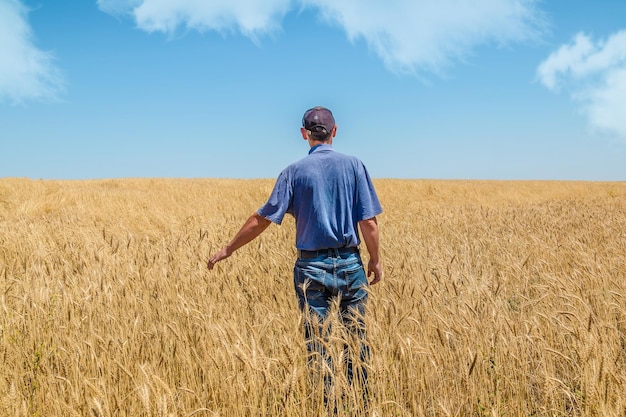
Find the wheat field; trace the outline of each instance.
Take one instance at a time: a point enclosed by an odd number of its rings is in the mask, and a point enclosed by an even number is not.
[[[209,272],[206,268],[207,257],[228,242],[248,216],[265,202],[274,180],[148,179],[61,181],[0,178],[0,416],[322,416],[319,386],[312,384],[292,280],[295,255],[293,219],[269,227],[264,234]],[[370,415],[384,416],[626,416],[626,184],[591,182],[374,180],[385,212],[379,217],[385,280],[371,289],[367,322],[372,355],[370,367]],[[347,386],[338,415],[365,415]]]

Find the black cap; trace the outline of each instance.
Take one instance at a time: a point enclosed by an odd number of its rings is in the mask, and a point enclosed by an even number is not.
[[[302,121],[302,124],[305,129],[311,132],[312,135],[318,137],[325,137],[330,133],[335,125],[335,121],[331,111],[324,107],[318,106],[305,111]]]

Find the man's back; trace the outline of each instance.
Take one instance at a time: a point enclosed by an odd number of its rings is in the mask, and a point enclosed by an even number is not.
[[[268,219],[277,223],[281,223],[284,213],[291,213],[296,219],[296,248],[303,250],[315,250],[326,248],[356,247],[359,243],[357,225],[359,221],[373,217],[382,211],[366,169],[360,160],[354,157],[335,152],[331,145],[324,144],[313,147],[308,156],[289,166],[280,174],[273,192],[266,205],[257,212]]]

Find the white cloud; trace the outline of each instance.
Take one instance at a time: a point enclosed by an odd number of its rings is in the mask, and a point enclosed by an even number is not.
[[[412,72],[423,70],[438,72],[456,60],[463,60],[475,46],[485,43],[505,44],[509,42],[525,41],[536,36],[541,24],[540,14],[534,6],[536,1],[526,0],[440,0],[436,2],[429,0],[387,0],[364,2],[357,0],[306,0],[307,4],[319,7],[327,20],[343,27],[351,40],[362,39],[382,58],[388,68],[395,72]]]
[[[581,62],[594,51],[594,46],[588,37],[583,34],[578,34],[575,39],[572,45],[563,45],[555,52],[548,57],[545,61],[541,63],[537,71],[541,82],[551,90],[558,90],[557,77],[561,74],[566,74],[570,72],[575,72]]]
[[[133,9],[141,4],[143,0],[97,0],[97,3],[101,11],[114,15],[123,15],[132,12]]]
[[[602,85],[589,91],[588,95],[588,100],[584,110],[593,126],[601,130],[618,134],[621,138],[626,138],[626,66],[608,72]]]
[[[254,40],[260,35],[268,33],[280,27],[280,23],[283,17],[291,8],[292,0],[213,0],[209,1],[203,0],[98,0],[98,4],[101,10],[113,14],[130,14],[135,20],[139,28],[149,32],[160,31],[171,35],[181,27],[202,32],[209,30],[224,31],[237,30]]]
[[[626,138],[626,29],[611,35],[608,39],[595,42],[585,34],[580,33],[574,38],[573,42],[562,46],[538,66],[537,73],[540,82],[550,90],[555,91],[566,89],[588,119],[591,127]]]
[[[462,60],[478,45],[486,43],[505,44],[511,42],[525,41],[536,36],[541,28],[541,15],[535,6],[539,0],[400,0],[212,0],[97,0],[101,10],[113,14],[129,14],[134,18],[139,28],[150,32],[159,31],[172,35],[180,27],[195,30],[238,31],[256,41],[259,36],[278,29],[284,16],[290,11],[305,8],[318,10],[325,22],[342,27],[351,41],[363,39],[392,72],[411,72],[425,71],[438,72],[455,61]]]
[[[62,88],[62,78],[58,70],[53,64],[54,56],[49,52],[40,51],[34,44],[32,31],[27,21],[28,9],[18,0],[0,0],[0,58],[0,101],[7,101],[17,103],[29,100],[37,100],[55,98]]]

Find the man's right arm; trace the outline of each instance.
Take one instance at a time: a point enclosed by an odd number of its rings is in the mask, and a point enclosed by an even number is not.
[[[379,230],[376,217],[372,217],[372,218],[360,221],[359,224],[363,240],[364,240],[369,254],[368,271],[368,278],[374,273],[374,279],[369,283],[373,285],[377,283],[383,278],[382,264],[380,260],[379,247]]]
[[[257,213],[253,213],[244,224],[232,240],[232,241],[211,257],[207,264],[208,269],[212,270],[216,263],[231,256],[232,253],[241,247],[245,245],[254,239],[264,231],[269,226],[271,222]]]

